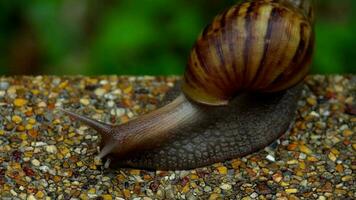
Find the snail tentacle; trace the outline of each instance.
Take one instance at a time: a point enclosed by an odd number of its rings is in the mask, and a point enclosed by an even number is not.
[[[99,133],[100,133],[103,138],[107,138],[112,137],[111,134],[112,126],[108,124],[101,122],[85,116],[66,110],[62,108],[57,108],[60,110],[71,117],[81,122],[94,129]]]

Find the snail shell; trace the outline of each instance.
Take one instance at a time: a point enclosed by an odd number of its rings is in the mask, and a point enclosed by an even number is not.
[[[310,64],[313,47],[312,11],[305,12],[288,1],[276,1],[260,0],[243,3],[232,7],[216,17],[209,26],[207,26],[199,37],[191,52],[186,70],[182,87],[182,91],[195,102],[211,105],[227,105],[228,101],[243,91],[254,92],[274,92],[284,90],[293,86],[300,82],[306,76]],[[299,4],[304,5],[303,1]]]

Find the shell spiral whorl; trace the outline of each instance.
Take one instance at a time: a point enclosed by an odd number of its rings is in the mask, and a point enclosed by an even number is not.
[[[284,90],[293,86],[302,80],[308,71],[311,60],[314,42],[313,19],[313,13],[310,1],[304,0],[256,0],[238,4],[219,15],[207,26],[199,37],[191,52],[186,69],[182,90],[191,99],[202,104],[215,105],[224,105],[238,93],[243,91],[254,92],[268,92]]]

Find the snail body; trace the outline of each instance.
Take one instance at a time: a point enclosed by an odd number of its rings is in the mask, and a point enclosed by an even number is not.
[[[307,74],[311,60],[314,42],[313,21],[313,14],[311,2],[307,0],[255,0],[241,3],[236,5],[219,15],[207,26],[199,37],[191,52],[181,86],[181,90],[175,89],[168,98],[175,96],[176,98],[160,108],[120,125],[110,125],[64,110],[69,115],[85,123],[98,131],[102,137],[102,150],[97,157],[102,158],[110,154],[119,165],[138,168],[163,169],[185,169],[198,167],[248,154],[264,147],[276,139],[286,131],[293,117],[301,87],[297,86]]]

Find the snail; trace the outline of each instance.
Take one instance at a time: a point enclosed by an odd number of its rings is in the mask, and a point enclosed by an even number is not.
[[[311,0],[253,0],[243,2],[235,5],[215,17],[211,23],[201,33],[191,51],[182,82],[167,94],[166,100],[167,104],[155,110],[120,125],[109,125],[69,111],[62,110],[67,114],[91,127],[101,134],[102,138],[101,150],[97,157],[102,158],[110,155],[118,166],[125,167],[168,170],[189,169],[199,167],[249,154],[265,147],[280,137],[288,128],[293,120],[297,105],[297,100],[301,93],[301,83],[308,71],[312,58],[314,43],[314,33],[313,26],[314,22],[313,9]]]

